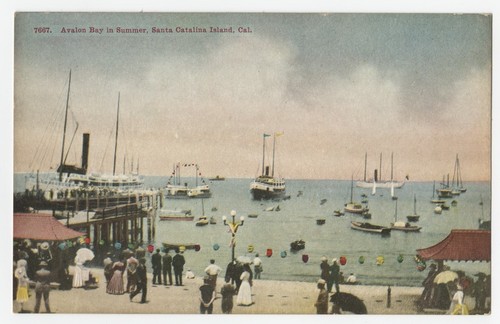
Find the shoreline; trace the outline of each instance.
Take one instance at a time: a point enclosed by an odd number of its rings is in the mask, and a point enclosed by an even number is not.
[[[90,268],[91,273],[99,279],[98,287],[94,289],[73,288],[65,291],[52,289],[50,293],[50,308],[56,314],[165,314],[192,315],[199,314],[199,288],[203,281],[200,276],[193,279],[183,279],[183,286],[176,286],[152,285],[152,274],[148,272],[148,283],[147,304],[140,304],[140,294],[130,303],[128,293],[121,295],[111,295],[106,293],[103,270],[98,268]],[[314,305],[319,292],[315,283],[307,282],[264,280],[255,280],[252,289],[253,306],[233,306],[233,314],[262,314],[269,315],[273,314],[290,315],[312,315],[316,313]],[[362,299],[368,310],[368,315],[386,315],[390,314],[407,315],[420,314],[414,302],[419,298],[423,288],[419,287],[391,286],[391,302],[388,308],[386,286],[360,285],[344,285],[340,285],[340,291],[350,293]],[[215,301],[213,314],[222,314],[220,288],[224,282],[223,277],[219,276],[217,283],[217,289],[218,293]],[[30,292],[30,299],[25,303],[23,308],[29,312],[33,312],[35,301],[35,293],[31,287]],[[19,309],[19,304],[13,300],[13,312],[17,313]],[[40,312],[45,313],[43,300]]]

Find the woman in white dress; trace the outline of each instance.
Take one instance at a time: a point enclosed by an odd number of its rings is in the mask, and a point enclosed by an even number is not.
[[[27,275],[27,269],[26,271],[27,264],[27,260],[22,259],[17,262],[17,267],[15,271],[15,276],[18,281],[18,285],[16,297],[16,301],[22,306],[20,312],[23,312],[23,304],[28,301],[29,297],[28,291],[29,285],[29,279]]]
[[[74,288],[79,288],[84,286],[83,269],[83,262],[78,257],[75,257],[75,264],[73,277],[72,286]]]
[[[249,306],[253,304],[251,294],[252,294],[251,290],[250,279],[250,274],[248,271],[244,271],[241,275],[240,278],[242,281],[239,289],[238,292],[236,303],[238,305],[245,306]]]

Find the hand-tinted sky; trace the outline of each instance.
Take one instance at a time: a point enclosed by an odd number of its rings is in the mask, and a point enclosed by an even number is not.
[[[459,154],[463,180],[486,180],[490,178],[491,129],[491,15],[414,14],[161,14],[157,13],[73,14],[17,13],[15,27],[15,109],[14,113],[15,171],[48,170],[59,163],[62,125],[69,70],[72,74],[68,144],[77,120],[79,128],[67,162],[80,163],[81,132],[91,133],[90,166],[91,171],[111,172],[113,167],[113,141],[118,93],[120,92],[120,138],[118,150],[119,171],[126,155],[128,165],[139,160],[141,174],[170,175],[174,162],[199,163],[203,174],[209,176],[218,174],[229,177],[254,177],[262,161],[262,134],[283,131],[285,135],[277,138],[276,171],[286,178],[322,178],[345,179],[362,177],[366,151],[369,173],[378,166],[380,152],[384,158],[383,174],[389,175],[390,155],[394,151],[394,171],[397,179],[407,175],[416,180],[438,180],[454,169],[455,155]],[[175,28],[249,27],[253,33],[176,33]],[[99,28],[147,28],[148,34],[88,34],[91,26]],[[86,34],[60,34],[61,27],[87,29]],[[153,26],[173,28],[172,34],[152,34]],[[34,34],[34,27],[51,27],[52,34]],[[42,142],[53,144],[49,151]]]

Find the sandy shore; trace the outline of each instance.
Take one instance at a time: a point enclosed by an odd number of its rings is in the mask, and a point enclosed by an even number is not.
[[[147,303],[143,304],[139,303],[141,295],[136,296],[131,303],[128,295],[111,295],[106,293],[105,283],[101,281],[97,289],[86,290],[81,288],[74,288],[68,291],[52,290],[50,294],[50,304],[52,312],[59,314],[82,313],[90,314],[94,313],[117,314],[199,314],[199,287],[202,283],[202,278],[198,277],[194,279],[184,280],[184,286],[176,286],[152,285],[151,274],[148,274],[148,286]],[[316,310],[314,304],[318,294],[318,290],[315,283],[285,281],[255,280],[252,289],[254,304],[250,306],[234,306],[232,314],[315,314]],[[391,305],[387,308],[387,287],[379,286],[349,285],[341,285],[341,291],[354,294],[364,301],[369,314],[418,314],[415,302],[422,292],[422,288],[416,287],[391,287]],[[24,309],[30,312],[34,310],[35,300],[34,292],[32,289],[30,300],[24,304]],[[219,293],[214,304],[214,314],[221,314],[221,301]],[[91,269],[92,273],[102,280],[104,278],[102,269]],[[19,303],[13,302],[13,312],[19,312]],[[218,278],[218,291],[223,283],[223,278]],[[46,311],[42,300],[41,313]]]

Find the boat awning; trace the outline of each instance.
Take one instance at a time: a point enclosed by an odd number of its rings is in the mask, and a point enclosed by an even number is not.
[[[71,239],[83,236],[84,234],[66,227],[49,214],[29,213],[14,213],[14,239],[26,239],[52,241],[59,241]]]
[[[449,235],[442,241],[430,247],[421,249],[417,249],[417,254],[424,260],[447,261],[491,261],[491,232],[483,230],[469,230],[457,229],[451,231]]]

